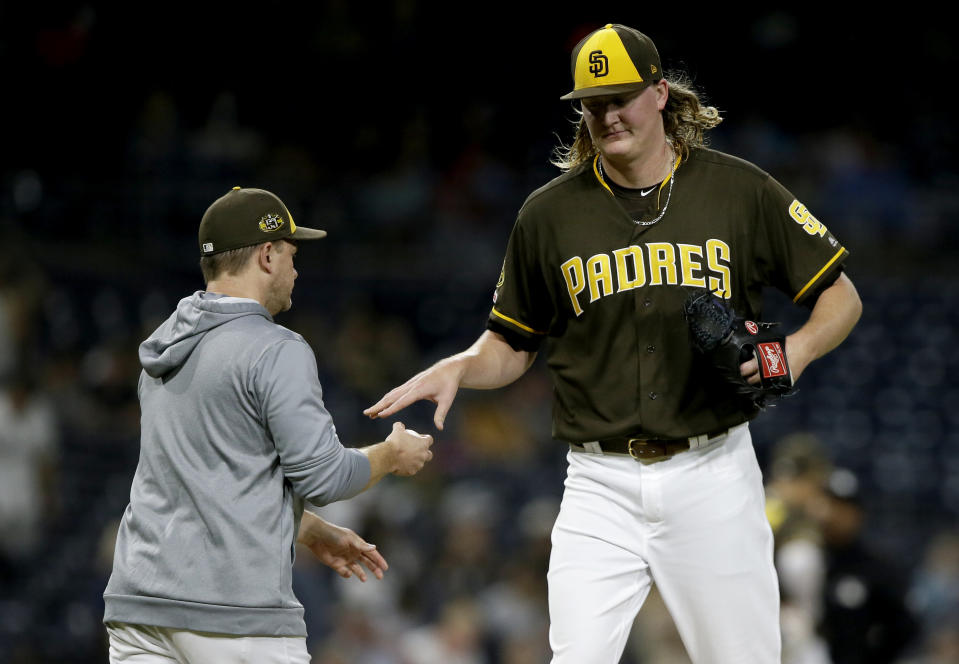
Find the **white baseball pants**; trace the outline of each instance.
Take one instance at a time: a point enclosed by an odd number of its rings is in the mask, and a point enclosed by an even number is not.
[[[109,638],[109,656],[111,664],[291,664],[309,664],[310,658],[304,637],[260,636],[238,636],[123,623],[108,623],[106,627]]]
[[[690,657],[695,664],[771,664],[781,662],[778,584],[773,559],[773,535],[764,510],[764,486],[747,425],[743,424],[701,449],[681,453],[660,462],[642,463],[625,456],[570,452],[568,473],[560,512],[553,529],[548,578],[552,664],[617,664],[637,613],[655,582],[672,617]]]

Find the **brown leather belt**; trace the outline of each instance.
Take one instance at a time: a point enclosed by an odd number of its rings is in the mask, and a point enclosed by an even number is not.
[[[621,437],[598,441],[594,444],[590,443],[570,443],[571,449],[578,452],[587,452],[592,451],[586,446],[598,445],[600,452],[604,454],[616,454],[627,455],[639,460],[663,459],[671,457],[678,453],[687,451],[692,447],[690,438],[674,439],[653,439],[638,437]],[[700,447],[702,439],[710,440],[728,433],[729,428],[724,428],[707,434],[690,437],[697,442],[696,447]]]

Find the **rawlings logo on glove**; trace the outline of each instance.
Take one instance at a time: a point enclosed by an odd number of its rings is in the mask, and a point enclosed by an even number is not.
[[[788,366],[783,348],[779,342],[757,343],[762,371],[762,376],[769,377],[785,376],[789,374]]]
[[[785,396],[793,392],[793,383],[785,351],[785,335],[776,330],[778,323],[755,322],[738,317],[726,301],[705,291],[697,291],[690,295],[684,305],[684,315],[689,327],[692,346],[716,372],[748,405],[763,409],[771,401]],[[752,385],[741,375],[740,364],[755,357],[759,365],[760,384]]]

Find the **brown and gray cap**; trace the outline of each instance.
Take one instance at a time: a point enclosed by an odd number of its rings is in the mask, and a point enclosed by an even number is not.
[[[231,191],[218,199],[207,209],[201,220],[199,228],[199,244],[202,257],[261,243],[285,239],[299,241],[320,239],[327,235],[326,231],[296,226],[288,209],[277,195],[263,189],[234,187]]]
[[[595,30],[580,41],[572,51],[571,62],[574,90],[560,99],[577,99],[586,97],[626,93],[643,89],[652,83],[663,78],[662,67],[656,46],[650,38],[635,29],[619,24],[607,24],[602,28]]]

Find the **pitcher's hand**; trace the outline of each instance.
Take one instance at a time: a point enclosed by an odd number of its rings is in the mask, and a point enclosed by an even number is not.
[[[371,419],[388,417],[419,400],[429,400],[437,405],[434,415],[434,423],[438,430],[443,430],[445,418],[457,393],[464,368],[462,364],[447,358],[413,377],[403,384],[387,393],[375,404],[363,411]]]

